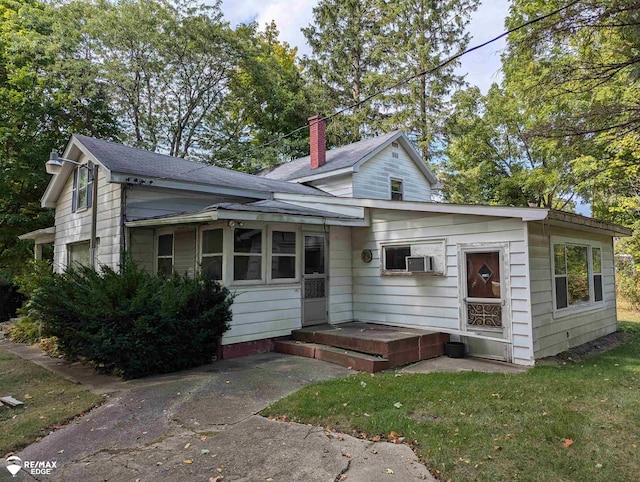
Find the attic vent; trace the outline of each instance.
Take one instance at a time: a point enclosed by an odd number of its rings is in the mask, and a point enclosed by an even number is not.
[[[392,152],[392,157],[397,159],[398,157],[399,159],[399,154],[396,152]]]
[[[399,143],[397,142],[392,142],[392,146],[393,148],[397,148],[399,147]]]

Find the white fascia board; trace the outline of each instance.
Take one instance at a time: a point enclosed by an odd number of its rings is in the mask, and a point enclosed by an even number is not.
[[[217,209],[218,219],[223,219],[245,221],[255,221],[285,223],[345,226],[369,226],[369,222],[368,218],[360,219],[346,219],[315,216],[309,216],[275,213],[266,213],[228,210],[222,209]]]
[[[484,216],[518,218],[524,221],[537,221],[547,219],[549,209],[474,205],[466,205],[430,202],[396,201],[370,199],[337,197],[324,199],[318,196],[275,193],[273,199],[289,202],[312,203],[317,206],[320,204],[340,206],[323,208],[329,210],[334,209],[338,212],[338,207],[357,206],[365,208],[371,208],[391,210],[451,214],[464,214]]]
[[[286,197],[280,198],[281,193],[274,193],[274,199],[283,201],[289,204],[302,207],[316,209],[343,215],[351,216],[359,218],[364,218],[365,212],[365,207],[354,205],[342,202],[344,200],[350,200],[353,198],[316,196],[312,195],[299,195],[281,194]],[[331,200],[328,202],[324,201]]]
[[[113,172],[109,178],[110,182],[122,184],[143,185],[168,189],[182,190],[194,192],[200,192],[212,194],[230,195],[236,197],[246,197],[256,199],[271,199],[272,196],[270,192],[221,186],[203,184],[167,179],[161,179],[133,174]]]
[[[18,236],[18,239],[23,240],[32,240],[36,242],[36,244],[42,244],[53,243],[55,239],[55,233],[56,229],[54,225],[51,227],[45,228],[29,232]]]
[[[129,221],[125,222],[125,226],[130,228],[143,227],[157,227],[196,223],[204,223],[219,220],[216,209],[211,211],[201,212],[189,214],[170,216],[162,218],[153,218]]]
[[[60,172],[52,176],[41,199],[41,207],[46,208],[56,208],[58,198],[62,191],[69,177],[77,166],[64,162]],[[108,180],[111,174],[109,170],[73,135],[67,145],[61,157],[66,159],[70,159],[76,161],[83,155],[87,157],[89,161],[99,166],[100,169],[105,171]]]
[[[324,179],[340,175],[347,174],[354,172],[354,167],[348,167],[344,168],[326,172],[289,180],[289,182],[303,183],[307,182],[311,182],[317,180]]]

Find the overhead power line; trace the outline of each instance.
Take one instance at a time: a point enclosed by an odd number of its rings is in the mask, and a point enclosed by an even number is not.
[[[359,101],[343,108],[325,117],[320,117],[315,123],[328,120],[365,103],[380,95],[404,85],[420,77],[431,74],[444,67],[465,55],[482,48],[510,34],[558,14],[581,2],[583,0],[574,0],[567,4],[549,13],[533,19],[506,31],[495,37],[483,43],[479,44],[453,55],[434,67],[427,69],[405,78],[391,85],[373,93]],[[272,140],[255,147],[248,147],[248,150],[259,150],[281,141],[291,136],[300,131],[308,128],[315,124],[307,124],[299,127]],[[206,164],[188,171],[181,174],[188,174],[205,168],[210,166],[210,164]],[[241,155],[234,155],[218,161],[224,163],[236,159]]]

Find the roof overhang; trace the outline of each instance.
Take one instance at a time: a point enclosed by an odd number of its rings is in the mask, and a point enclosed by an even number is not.
[[[351,198],[323,198],[305,195],[305,196],[278,193],[273,196],[277,200],[303,205],[313,205],[325,209],[343,209],[347,207],[357,207],[416,212],[450,214],[463,214],[483,216],[518,218],[524,221],[539,221],[547,218],[549,210],[541,208],[510,207],[477,205],[467,205],[431,202],[397,201]]]
[[[188,224],[202,224],[222,220],[247,221],[256,221],[278,223],[289,223],[313,225],[358,226],[369,226],[369,219],[363,208],[358,216],[352,216],[339,213],[323,213],[316,215],[306,215],[294,213],[260,211],[257,207],[247,211],[240,204],[235,208],[229,207],[218,206],[192,213],[187,213],[129,221],[125,222],[125,226],[131,228],[152,228]],[[294,204],[292,207],[299,207]]]
[[[66,184],[69,177],[73,172],[76,166],[70,163],[64,162],[59,173],[53,175],[50,180],[41,199],[41,206],[45,208],[55,208],[59,197]],[[76,137],[72,135],[61,157],[79,162],[82,156],[86,156],[87,161],[90,161],[104,169],[109,177],[111,174],[100,161],[96,158],[91,153]]]
[[[609,222],[595,219],[572,213],[554,210],[550,210],[548,217],[549,223],[555,226],[566,227],[577,230],[586,231],[617,237],[625,237],[632,236],[634,230]]]
[[[37,244],[49,244],[54,242],[55,238],[55,233],[56,231],[55,226],[29,232],[18,236],[18,239],[23,240],[33,240]]]
[[[433,189],[442,189],[442,185],[428,167],[416,149],[403,132],[398,131],[395,135],[391,136],[388,140],[368,153],[353,165],[348,167],[292,179],[289,181],[300,183],[311,182],[317,180],[330,178],[359,171],[360,167],[390,145],[393,142],[399,142],[430,183]]]

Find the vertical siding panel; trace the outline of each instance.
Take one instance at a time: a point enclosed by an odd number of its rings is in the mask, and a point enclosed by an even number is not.
[[[329,233],[329,319],[329,323],[339,323],[353,320],[353,308],[352,289],[353,285],[352,268],[352,259],[351,228],[347,227],[331,226]]]

